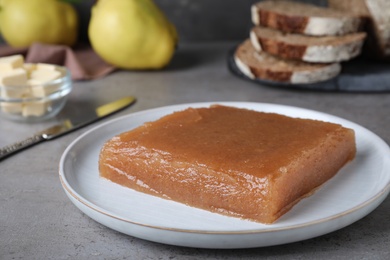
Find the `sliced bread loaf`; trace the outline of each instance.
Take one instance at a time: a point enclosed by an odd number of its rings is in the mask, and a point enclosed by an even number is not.
[[[361,27],[362,19],[358,16],[335,10],[329,8],[321,7],[309,4],[290,1],[263,1],[252,5],[251,11],[252,15],[252,20],[255,25],[259,25],[276,29],[290,33],[296,33],[316,36],[331,35],[342,35],[357,32]],[[336,0],[334,1],[346,2],[341,0]]]
[[[240,71],[251,79],[257,79],[296,84],[303,84],[314,83],[330,79],[336,76],[340,73],[341,67],[339,63],[327,64],[313,64],[299,61],[285,60],[274,56],[262,51],[259,52],[255,50],[249,39],[238,46],[235,53],[234,59],[237,66]]]
[[[345,13],[351,13],[355,15],[359,15],[366,18],[366,22],[367,40],[363,50],[365,55],[371,58],[390,59],[390,0],[350,0],[346,1],[334,0],[328,0],[329,7],[342,11]]]
[[[317,37],[298,34],[286,34],[276,30],[258,26],[252,28],[250,34],[250,38],[254,47],[258,51],[262,50],[282,58],[300,60],[310,62],[330,63],[335,62],[345,61],[355,57],[360,54],[361,50],[366,34],[363,32],[339,36],[327,36]]]

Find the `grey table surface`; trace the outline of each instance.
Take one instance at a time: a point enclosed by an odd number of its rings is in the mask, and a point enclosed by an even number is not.
[[[260,259],[390,259],[390,198],[386,199],[379,207],[367,216],[351,225],[340,230],[315,238],[284,245],[263,248],[228,250],[185,248],[150,242],[116,232],[96,222],[77,209],[66,196],[59,179],[58,168],[60,158],[65,148],[76,138],[96,125],[119,116],[147,109],[176,104],[198,102],[238,101],[271,103],[295,106],[320,111],[338,116],[362,125],[390,144],[390,93],[347,93],[310,91],[264,86],[240,79],[229,72],[226,65],[226,55],[235,43],[216,43],[182,44],[169,67],[162,71],[118,71],[98,80],[74,83],[74,88],[64,111],[76,113],[84,107],[98,105],[126,95],[135,95],[138,99],[135,105],[99,122],[57,139],[38,145],[6,159],[0,162],[0,259]],[[33,133],[55,123],[56,119],[45,122],[32,124],[18,123],[0,119],[0,146],[4,146],[27,137]]]

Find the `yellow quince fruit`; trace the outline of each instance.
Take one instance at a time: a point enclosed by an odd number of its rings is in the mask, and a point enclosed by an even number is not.
[[[98,0],[92,9],[91,18],[88,29],[89,40],[96,53],[105,61],[119,68],[128,69],[160,69],[167,65],[170,61],[174,54],[178,40],[177,32],[175,26],[168,20],[164,14],[155,4],[152,0]]]
[[[79,22],[77,13],[72,5],[63,1],[57,0],[4,0],[0,2],[0,28],[4,39],[10,46],[17,47],[27,47],[36,42],[51,44],[59,44],[71,46],[76,42],[77,38]]]

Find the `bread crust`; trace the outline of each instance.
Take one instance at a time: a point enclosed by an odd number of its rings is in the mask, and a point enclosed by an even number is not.
[[[342,35],[356,32],[362,29],[362,21],[361,17],[352,15],[343,15],[337,11],[323,8],[308,4],[282,1],[265,1],[252,5],[251,10],[252,21],[255,25],[259,25],[279,30],[288,33],[297,33],[315,36],[336,35]],[[291,13],[291,8],[298,8],[302,10],[301,14]],[[281,8],[281,4],[285,5],[285,8]],[[311,9],[315,11],[314,13],[310,13]]]
[[[323,63],[328,63],[339,62],[349,60],[359,55],[365,38],[365,33],[358,33],[345,36],[323,37],[315,37],[293,34],[283,34],[278,31],[257,26],[250,31],[250,38],[254,47],[258,51],[262,50],[285,59],[294,59],[308,62]],[[292,35],[299,40],[299,41],[292,40]]]
[[[260,25],[280,30],[286,32],[304,33],[306,29],[309,19],[308,17],[289,16],[273,12],[267,11],[269,10],[258,9],[256,5],[252,7],[254,8],[253,15],[254,17],[258,16],[258,19],[254,19],[256,25]]]
[[[247,76],[253,79],[257,78],[262,79],[281,82],[291,82],[292,77],[293,73],[292,71],[276,71],[271,68],[258,67],[251,65],[246,64],[237,54],[235,57],[235,62],[237,66],[240,70],[242,72]]]
[[[263,52],[256,52],[249,39],[247,40],[237,48],[234,59],[237,66],[241,72],[250,78],[254,79],[257,78],[264,80],[297,84],[308,84],[328,80],[338,75],[341,71],[341,67],[339,63],[327,64],[309,64],[302,62],[283,60]],[[261,60],[265,60],[262,64]]]
[[[368,34],[366,43],[363,49],[363,53],[367,58],[376,59],[390,59],[390,2],[387,0],[352,0],[346,1],[332,0],[328,0],[328,4],[331,8],[359,15],[365,19],[365,30]]]

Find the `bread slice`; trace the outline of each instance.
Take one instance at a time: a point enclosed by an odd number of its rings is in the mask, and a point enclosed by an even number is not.
[[[263,51],[256,52],[249,39],[238,46],[235,52],[234,58],[237,68],[244,74],[250,78],[254,79],[257,78],[263,80],[295,84],[303,84],[314,83],[327,80],[337,76],[341,72],[341,67],[339,63],[327,64],[316,64],[299,61],[289,60],[285,60],[269,54]]]
[[[105,143],[100,153],[99,168],[101,177],[135,190],[220,214],[247,219],[263,223],[273,223],[303,198],[312,194],[318,187],[331,178],[348,162],[354,158],[356,150],[353,130],[345,128],[340,125],[314,120],[293,118],[273,113],[266,113],[226,106],[215,105],[203,108],[190,108],[173,113],[129,131],[118,135]]]
[[[318,37],[295,34],[286,34],[276,30],[259,26],[254,26],[250,32],[250,38],[254,47],[258,51],[265,51],[271,54],[287,59],[295,59],[309,62],[328,63],[339,62],[349,60],[359,55],[361,52],[362,47],[366,34],[362,32],[340,36],[326,36]]]
[[[251,11],[253,24],[280,30],[289,33],[296,33],[316,36],[333,35],[342,35],[357,32],[361,28],[362,22],[361,17],[328,8],[313,5],[309,4],[291,1],[263,1],[252,5]]]
[[[366,19],[366,24],[365,29],[367,33],[367,40],[363,50],[366,57],[377,59],[390,59],[390,0],[351,0],[347,1],[329,0],[328,1],[330,7],[344,12],[362,16]]]

